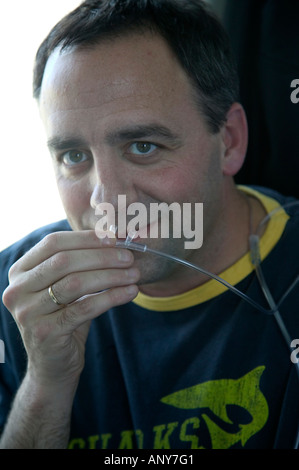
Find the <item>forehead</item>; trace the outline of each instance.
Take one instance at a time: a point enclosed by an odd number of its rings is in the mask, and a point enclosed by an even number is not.
[[[55,50],[48,60],[42,85],[39,103],[41,117],[49,140],[57,136],[80,136],[92,146],[102,142],[105,135],[113,129],[139,125],[145,126],[154,123],[169,130],[184,139],[194,126],[207,133],[205,120],[198,107],[195,88],[184,70],[163,38],[149,33],[148,34],[127,36],[109,41],[107,40],[88,48],[76,48],[65,51]]]
[[[75,48],[61,52],[58,48],[51,55],[46,66],[41,89],[40,104],[44,104],[50,93],[54,96],[59,96],[62,106],[64,97],[71,98],[75,103],[82,99],[87,106],[96,104],[98,98],[99,102],[131,97],[136,99],[142,95],[160,97],[164,100],[173,95],[174,92],[190,92],[191,86],[189,79],[167,44],[160,36],[149,33],[136,34],[112,40],[105,40],[98,44],[88,47]]]

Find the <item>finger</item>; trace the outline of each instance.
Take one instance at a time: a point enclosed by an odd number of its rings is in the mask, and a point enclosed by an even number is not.
[[[84,323],[94,319],[113,307],[128,303],[136,297],[138,293],[138,287],[132,283],[132,285],[123,287],[117,287],[92,296],[87,296],[77,301],[54,313],[47,318],[59,326],[61,334],[70,334]]]
[[[49,346],[57,338],[61,338],[70,335],[80,327],[82,328],[90,323],[90,321],[107,311],[112,307],[128,303],[135,298],[138,293],[138,287],[134,284],[129,286],[113,288],[98,294],[87,296],[48,315],[40,315],[34,318],[25,310],[13,316],[22,334],[24,344],[31,344],[35,348],[45,344],[46,338],[50,339]]]
[[[102,248],[100,249],[75,250],[59,252],[32,269],[30,272],[24,273],[24,287],[27,291],[34,292],[38,292],[72,273],[77,273],[86,271],[103,270],[113,268],[120,268],[129,267],[134,261],[134,254],[128,250],[113,248]]]
[[[95,271],[72,274],[52,285],[52,289],[55,297],[59,304],[66,305],[71,303],[86,295],[95,294],[111,288],[119,287],[137,283],[140,277],[140,273],[138,269],[134,268],[128,269],[112,269],[101,271]],[[35,300],[30,308],[31,314],[43,312],[47,314],[55,311],[61,308],[51,299],[47,288],[41,292],[30,297]]]
[[[75,232],[71,231],[59,232],[51,233],[33,247],[21,258],[14,264],[10,271],[10,276],[19,271],[28,271],[60,251],[75,250],[88,249],[111,246],[115,246],[115,239],[107,237],[105,238],[98,238],[94,230],[87,230],[85,231],[79,231]]]

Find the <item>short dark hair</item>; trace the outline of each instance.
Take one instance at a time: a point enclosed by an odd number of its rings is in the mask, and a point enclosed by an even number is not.
[[[62,19],[50,32],[39,48],[35,60],[33,84],[33,93],[35,98],[39,98],[45,67],[48,59],[56,47],[63,49],[76,46],[94,46],[103,39],[112,39],[136,32],[152,31],[161,35],[167,42],[181,65],[192,81],[197,93],[199,107],[212,133],[218,132],[225,120],[230,106],[239,99],[239,88],[236,67],[226,32],[218,20],[201,0],[84,0],[82,4]]]

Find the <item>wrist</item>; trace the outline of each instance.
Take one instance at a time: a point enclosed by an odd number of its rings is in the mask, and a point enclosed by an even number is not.
[[[79,378],[71,381],[49,381],[39,377],[32,371],[28,369],[23,381],[20,391],[22,399],[26,402],[26,406],[33,412],[43,413],[45,416],[48,412],[52,416],[56,413],[60,418],[64,417],[67,419],[71,412],[74,398],[79,380]]]
[[[63,449],[67,448],[69,437],[72,407],[76,387],[75,383],[62,387],[62,384],[55,383],[50,386],[39,380],[28,370],[15,398],[14,403],[1,438],[0,445],[0,449]]]

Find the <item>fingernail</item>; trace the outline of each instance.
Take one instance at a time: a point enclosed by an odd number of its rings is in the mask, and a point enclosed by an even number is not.
[[[121,250],[118,250],[118,259],[123,262],[127,262],[131,260],[132,259],[132,255],[131,254],[128,250],[123,249],[119,249]]]
[[[132,295],[132,296],[135,295],[135,297],[138,293],[138,289],[137,286],[133,285],[129,286],[127,286],[126,289],[127,294]]]

